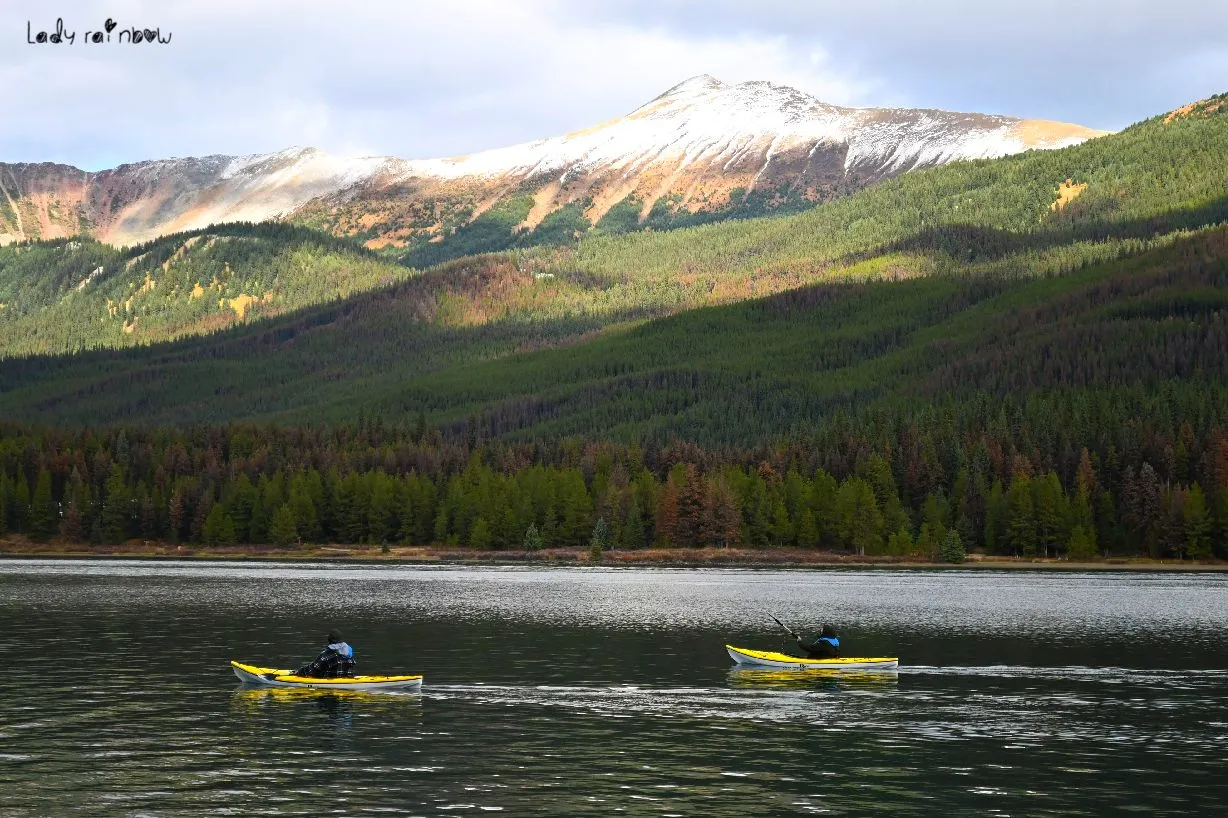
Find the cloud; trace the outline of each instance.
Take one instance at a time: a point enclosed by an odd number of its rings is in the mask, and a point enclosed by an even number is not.
[[[838,104],[902,104],[1041,116],[1112,128],[1213,92],[1227,54],[1221,32],[1228,30],[1228,12],[1214,4],[1120,2],[1113,13],[1084,4],[1047,0],[964,3],[940,0],[924,4],[869,0],[857,5],[787,0],[680,2],[668,0],[597,0],[585,4],[555,0],[336,3],[317,0],[158,2],[151,0],[20,0],[0,24],[17,47],[0,49],[0,86],[6,89],[5,128],[0,130],[0,161],[64,161],[91,169],[152,157],[273,151],[292,145],[314,145],[336,153],[376,153],[418,158],[471,152],[582,128],[627,112],[690,76],[707,72],[728,82],[769,78]],[[70,30],[96,29],[109,16],[121,26],[157,27],[172,34],[171,45],[26,45],[26,24],[53,29],[59,16]]]
[[[613,20],[631,19],[694,36],[712,36],[728,31],[750,32],[758,36],[783,35],[788,49],[803,49],[811,43],[822,43],[832,63],[853,74],[879,77],[881,93],[874,103],[935,107],[1057,119],[1112,129],[1228,89],[1228,75],[1195,67],[1221,65],[1228,56],[1228,4],[1193,0],[982,0],[864,0],[858,3],[761,0],[753,6],[733,0],[706,0],[703,5],[677,0],[601,0],[595,12]]]

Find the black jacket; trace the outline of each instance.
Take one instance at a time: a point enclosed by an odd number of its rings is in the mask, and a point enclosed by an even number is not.
[[[328,645],[312,662],[301,667],[296,671],[296,675],[319,678],[349,677],[354,675],[355,662],[352,648],[345,642]]]
[[[812,642],[807,642],[799,637],[798,643],[802,650],[806,651],[809,658],[822,659],[839,658],[839,639],[834,637],[818,637]]]

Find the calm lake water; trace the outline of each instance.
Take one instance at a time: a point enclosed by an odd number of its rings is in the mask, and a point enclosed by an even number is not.
[[[8,659],[0,679],[0,816],[125,815],[624,815],[675,816],[828,814],[969,815],[1228,814],[1228,647],[1228,576],[1005,572],[497,569],[36,561],[0,561],[0,617]],[[228,667],[230,658],[287,667],[313,657],[330,625],[341,628],[354,645],[362,672],[424,672],[422,695],[277,692],[241,688]],[[771,649],[782,645],[768,611],[797,626],[838,625],[847,655],[900,656],[899,674],[823,675],[732,671],[724,643]]]

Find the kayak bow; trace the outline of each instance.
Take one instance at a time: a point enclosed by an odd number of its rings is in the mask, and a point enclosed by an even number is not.
[[[730,657],[739,665],[799,670],[818,669],[840,670],[895,669],[898,665],[898,658],[877,657],[861,658],[808,659],[776,652],[752,650],[726,645]]]
[[[327,678],[304,677],[298,676],[291,670],[267,668],[243,664],[232,660],[231,664],[234,672],[241,682],[253,685],[290,688],[354,690],[421,689],[423,675],[362,676]]]

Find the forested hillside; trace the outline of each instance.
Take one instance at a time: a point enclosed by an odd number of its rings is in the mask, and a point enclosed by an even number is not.
[[[138,535],[197,541],[397,541],[515,548],[530,525],[551,545],[580,545],[602,518],[612,540],[632,548],[648,543],[824,547],[931,557],[978,545],[1000,554],[1228,555],[1228,230],[1220,227],[1128,259],[1046,278],[934,277],[907,281],[817,285],[742,304],[693,311],[571,347],[516,356],[504,362],[454,366],[386,392],[380,405],[359,394],[349,408],[360,424],[325,430],[305,411],[297,432],[242,426],[149,433],[140,424],[102,434],[10,427],[1,450],[10,529],[50,537],[47,520],[22,514],[49,501],[78,505],[71,535],[105,540]]]
[[[915,174],[797,216],[580,242],[577,247],[468,258],[346,298],[206,336],[146,348],[0,360],[0,413],[28,425],[0,426],[0,526],[29,535],[107,541],[132,536],[211,542],[395,541],[503,548],[531,545],[725,545],[821,547],[955,559],[969,546],[1000,553],[1084,555],[1228,556],[1228,124],[1221,98],[1069,150],[952,166]],[[18,254],[68,252],[119,273],[106,248],[27,246]],[[341,244],[326,251],[355,254],[378,271],[380,262]],[[218,423],[278,420],[280,427]]]
[[[0,248],[0,357],[69,352],[92,348],[135,346],[208,333],[233,325],[344,297],[409,277],[412,272],[375,256],[354,242],[290,225],[237,223],[169,236],[123,250],[86,238],[33,242]]]

